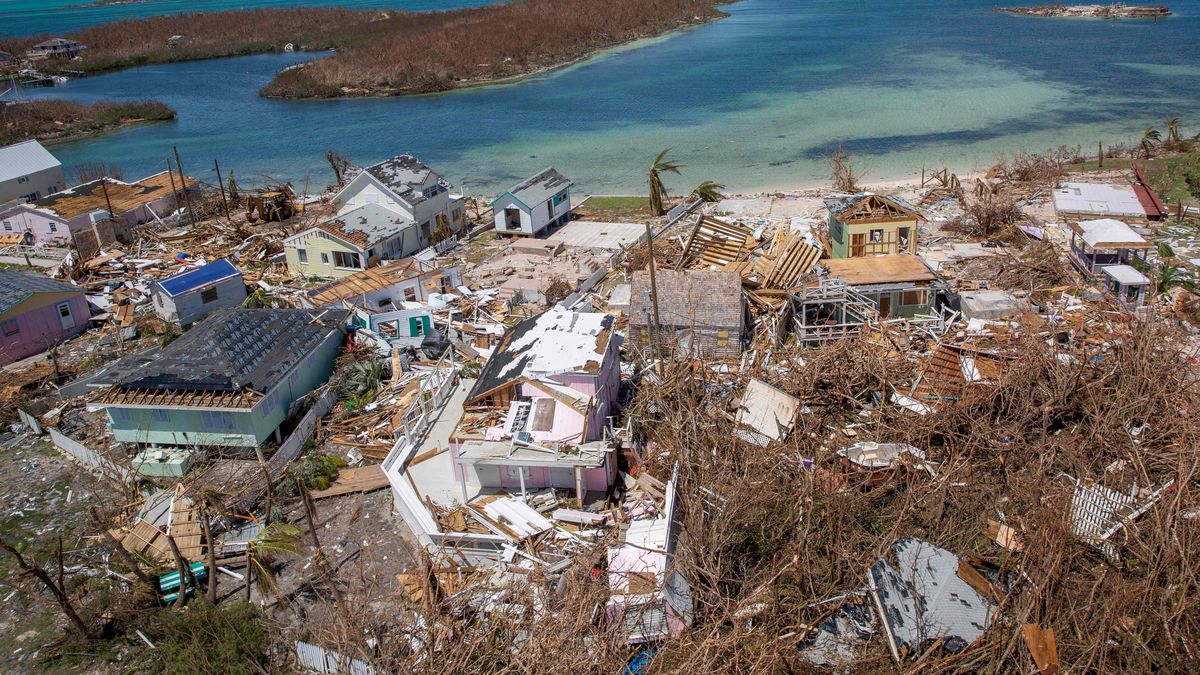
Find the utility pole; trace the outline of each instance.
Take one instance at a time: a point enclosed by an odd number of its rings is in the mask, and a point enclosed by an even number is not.
[[[116,217],[113,209],[107,188],[107,177],[102,175],[101,179],[102,189],[105,199],[107,207],[111,220],[116,221]]]
[[[179,196],[174,177],[174,173],[170,162],[170,158],[168,156],[166,163],[171,184],[174,204],[174,211],[179,211]]]
[[[231,216],[228,202],[226,197],[226,193],[220,170],[218,161],[214,159],[214,166],[216,173],[218,185],[220,188],[222,199],[227,220],[232,224]]]
[[[186,176],[182,169],[177,146],[173,146],[176,161],[176,165],[178,169],[181,181],[181,187],[184,193],[185,201],[186,202],[190,221],[194,228],[196,224],[195,215],[190,199],[190,195],[186,181]]]
[[[651,302],[653,310],[653,317],[651,335],[655,356],[660,358],[658,339],[661,325],[656,282],[656,263],[653,248],[653,233],[649,220],[645,223],[646,231],[646,239],[648,248]]]

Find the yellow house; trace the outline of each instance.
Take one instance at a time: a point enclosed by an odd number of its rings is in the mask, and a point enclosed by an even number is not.
[[[846,199],[826,200],[825,204],[829,212],[828,227],[832,258],[844,258],[905,253],[916,254],[917,246],[918,223],[925,219],[917,210],[901,198],[867,193],[863,193]]]
[[[289,272],[295,275],[314,277],[331,278],[346,276],[377,265],[380,261],[403,258],[425,246],[425,239],[416,223],[403,215],[375,204],[366,204],[342,215],[321,223],[284,240],[286,261]]]

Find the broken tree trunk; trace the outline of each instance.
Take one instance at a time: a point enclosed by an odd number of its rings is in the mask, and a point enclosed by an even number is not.
[[[166,538],[174,557],[178,567],[180,587],[174,606],[178,607],[182,607],[186,596],[186,584],[190,583],[192,588],[199,588],[189,565],[183,557],[172,535],[167,534]]]
[[[217,576],[215,548],[215,543],[211,535],[210,527],[205,506],[206,500],[201,498],[198,504],[200,523],[207,547],[208,555],[208,587],[207,592],[209,602],[215,605],[217,598]]]
[[[13,547],[0,538],[0,547],[14,557],[18,564],[25,574],[36,577],[53,595],[72,625],[81,637],[90,640],[96,637],[76,611],[62,587],[54,582],[53,578],[35,561],[28,561]]]
[[[140,565],[111,533],[105,526],[97,508],[93,506],[90,510],[92,516],[98,527],[123,563],[128,567],[137,578],[149,586],[153,588],[154,586],[153,580],[142,570]]]

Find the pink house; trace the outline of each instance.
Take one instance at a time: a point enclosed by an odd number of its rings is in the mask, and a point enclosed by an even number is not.
[[[101,236],[104,243],[114,238],[125,240],[129,228],[155,219],[175,211],[177,199],[182,205],[183,197],[179,176],[173,176],[164,171],[133,183],[107,178],[94,180],[41,198],[31,203],[16,205],[0,214],[0,226],[4,234],[28,233],[37,244],[62,245],[73,243],[72,234],[91,229],[99,223],[115,222],[112,233]],[[198,187],[196,179],[187,177],[188,190],[194,194]]]
[[[81,289],[32,272],[0,269],[0,366],[43,352],[52,345],[76,336],[88,328],[90,315],[88,303]]]
[[[620,339],[614,332],[615,316],[607,314],[570,312],[555,308],[511,327],[498,344],[464,402],[464,414],[450,440],[456,482],[465,490],[466,486],[524,492],[552,487],[573,490],[583,499],[587,493],[606,493],[616,477],[616,461],[603,438],[609,415],[613,415],[620,383],[619,350]]]

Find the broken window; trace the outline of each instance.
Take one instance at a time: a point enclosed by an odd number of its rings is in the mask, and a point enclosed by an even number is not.
[[[404,297],[405,301],[413,302],[417,301],[417,295],[415,287],[408,287],[403,290]]]
[[[900,227],[898,230],[898,236],[899,244],[901,249],[907,249],[909,246],[909,242],[911,234],[911,228],[907,227]]]
[[[200,296],[202,303],[206,304],[218,300],[218,293],[216,287],[212,288],[206,289],[201,292]]]
[[[359,255],[355,253],[336,251],[334,254],[335,266],[343,268],[360,269],[362,267]]]
[[[49,231],[49,232],[53,233],[57,232],[57,227],[56,223],[50,222],[52,223],[48,223]]]
[[[924,305],[924,291],[904,291],[901,295],[901,304],[907,306]]]
[[[329,258],[327,253],[323,252],[320,254],[321,262],[324,264],[329,264]]]
[[[387,321],[379,323],[377,327],[380,335],[385,338],[394,338],[397,336],[398,326],[398,321]]]
[[[872,229],[869,231],[870,243],[882,243],[884,239],[884,233],[883,229]]]

